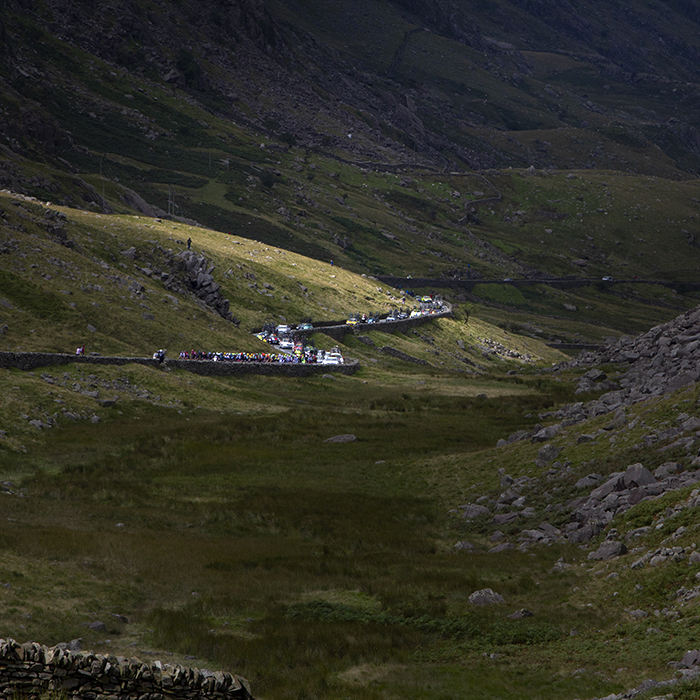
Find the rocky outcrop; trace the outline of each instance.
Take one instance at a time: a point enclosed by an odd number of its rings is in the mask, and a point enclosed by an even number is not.
[[[566,434],[565,428],[611,412],[613,417],[605,427],[579,434],[577,444],[589,443],[604,438],[614,441],[625,432],[645,425],[643,419],[629,420],[626,407],[653,397],[661,397],[697,382],[700,378],[696,357],[700,344],[700,306],[635,338],[622,338],[615,344],[596,352],[586,352],[561,367],[567,370],[589,368],[579,382],[579,387],[588,392],[599,390],[606,391],[596,400],[571,404],[551,414],[541,414],[541,418],[554,417],[561,422],[545,427],[540,425],[529,431],[520,431],[499,442],[497,447],[504,448],[517,441],[528,439],[535,443],[544,442],[534,462],[541,469],[547,468],[542,477],[513,479],[502,470],[500,478],[504,492],[494,498],[482,497],[453,511],[467,519],[490,518],[494,526],[510,524],[511,529],[520,519],[532,519],[537,513],[527,503],[529,494],[542,489],[547,482],[558,482],[586,493],[562,503],[550,503],[546,509],[559,513],[569,512],[569,522],[557,529],[545,522],[535,529],[524,529],[518,534],[519,549],[524,550],[536,543],[550,544],[556,541],[586,544],[612,525],[615,517],[643,501],[698,484],[700,480],[700,457],[698,453],[700,418],[681,412],[670,422],[648,426],[648,431],[633,448],[646,451],[653,447],[657,454],[686,452],[682,462],[665,461],[652,472],[640,461],[606,477],[592,473],[574,480],[569,462],[554,461],[563,451],[557,438]],[[604,560],[625,554],[626,546],[608,535],[608,540],[589,555],[592,560]],[[641,565],[647,561],[661,562],[678,554],[661,549],[636,565]],[[599,365],[616,365],[623,371],[612,383],[607,374]],[[700,490],[696,490],[682,508],[700,505]],[[510,543],[502,542],[491,551],[502,551]]]
[[[45,228],[49,234],[53,237],[61,244],[69,248],[73,248],[75,244],[73,240],[69,239],[66,229],[67,217],[65,213],[47,208],[44,213]]]
[[[128,188],[123,188],[119,198],[125,205],[146,216],[154,218],[157,217],[166,217],[166,212],[159,208],[146,202],[139,194]]]
[[[229,309],[230,303],[228,299],[223,296],[220,284],[214,280],[213,273],[215,267],[205,256],[196,254],[193,250],[184,250],[174,255],[169,251],[163,251],[167,256],[173,272],[172,276],[165,281],[166,288],[180,292],[189,291],[226,320],[234,321],[233,316]]]
[[[616,343],[596,352],[584,352],[576,359],[560,366],[567,369],[587,367],[594,367],[579,381],[579,387],[586,391],[611,388],[608,380],[598,367],[605,364],[618,364],[623,370],[621,376],[617,377],[612,389],[605,392],[597,400],[565,406],[554,414],[556,418],[578,422],[602,414],[609,413],[652,397],[662,396],[697,382],[700,377],[696,354],[700,347],[700,307],[689,311],[670,322],[654,327],[649,331],[636,337],[623,337]]]
[[[687,651],[680,661],[673,661],[668,663],[668,666],[676,670],[680,677],[663,680],[647,679],[634,689],[618,694],[607,695],[603,698],[594,698],[591,700],[627,700],[649,692],[653,690],[670,688],[677,685],[682,682],[689,681],[696,679],[700,676],[700,650],[695,649]],[[672,695],[655,695],[656,698],[670,698]]]

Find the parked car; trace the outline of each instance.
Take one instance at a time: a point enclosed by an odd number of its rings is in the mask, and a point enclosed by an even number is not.
[[[297,325],[297,330],[304,331],[308,331],[313,330],[313,326],[311,323],[307,322],[302,322]]]
[[[276,331],[278,335],[279,336],[288,334],[292,331],[291,330],[290,326],[286,324],[281,324],[276,327]]]
[[[613,277],[611,276],[603,276],[602,279],[602,281],[606,281],[610,282],[613,281]]]
[[[358,314],[354,313],[355,314],[351,314],[346,322],[347,325],[358,325],[360,322],[360,318]]]

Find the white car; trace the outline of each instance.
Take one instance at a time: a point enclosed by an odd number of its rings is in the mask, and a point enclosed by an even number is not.
[[[330,351],[325,352],[320,360],[320,364],[329,365],[339,365],[344,364],[344,359],[339,349],[335,348]]]
[[[282,350],[293,350],[294,346],[294,340],[289,336],[283,336],[285,337],[280,337],[279,342],[279,348]]]
[[[280,336],[283,334],[289,334],[291,331],[290,325],[283,324],[282,325],[278,325],[276,328],[276,333]]]

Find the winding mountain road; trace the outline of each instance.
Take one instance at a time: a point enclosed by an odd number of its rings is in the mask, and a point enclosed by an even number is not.
[[[700,291],[700,281],[694,282],[631,278],[632,279],[615,278],[606,281],[599,278],[572,278],[566,277],[558,278],[508,279],[510,278],[486,279],[441,278],[383,276],[377,274],[376,279],[381,282],[400,289],[411,288],[458,288],[470,291],[478,284],[507,284],[517,287],[531,286],[544,284],[561,289],[571,289],[595,285],[612,286],[626,284],[635,284],[658,285],[678,290],[691,291]]]

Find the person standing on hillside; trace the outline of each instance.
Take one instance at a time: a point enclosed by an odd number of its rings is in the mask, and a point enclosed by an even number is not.
[[[190,236],[187,241],[187,249],[190,250],[191,248],[191,246],[192,240]]]

